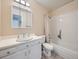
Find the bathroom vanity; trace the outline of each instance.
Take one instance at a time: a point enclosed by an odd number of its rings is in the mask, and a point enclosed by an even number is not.
[[[41,45],[44,41],[44,37],[39,36],[39,37],[34,39],[34,38],[25,42],[16,42],[16,41],[15,37],[14,39],[8,39],[0,41],[0,59],[41,59]]]

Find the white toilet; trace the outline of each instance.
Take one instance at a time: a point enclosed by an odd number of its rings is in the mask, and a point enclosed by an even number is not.
[[[44,55],[49,57],[50,56],[52,55],[53,47],[53,45],[49,43],[43,43],[43,53]]]

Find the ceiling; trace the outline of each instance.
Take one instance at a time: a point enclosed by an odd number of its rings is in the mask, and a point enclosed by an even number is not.
[[[36,0],[37,2],[46,8],[50,10],[52,10],[50,9],[54,10],[70,2],[74,0]]]

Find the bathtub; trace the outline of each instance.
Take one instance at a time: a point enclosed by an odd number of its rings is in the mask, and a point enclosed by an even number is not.
[[[72,50],[59,45],[52,43],[50,44],[53,45],[54,49],[54,50],[57,54],[61,56],[65,59],[78,59],[78,52]]]

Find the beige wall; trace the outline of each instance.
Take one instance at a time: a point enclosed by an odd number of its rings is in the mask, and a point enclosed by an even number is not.
[[[0,1],[0,36],[1,34],[1,0]]]
[[[9,8],[11,8],[10,4],[12,3],[9,3],[13,1],[11,0],[2,0],[1,4],[2,2],[2,9],[1,7],[2,11],[2,15],[1,13],[2,17],[1,19],[2,21],[2,25],[1,23],[2,27],[2,30],[1,33],[2,31],[1,35],[15,35],[16,34],[28,32],[29,29],[25,28],[27,29],[13,29],[11,26],[11,9]],[[30,29],[32,33],[34,33],[38,35],[44,34],[43,32],[44,30],[44,29],[43,25],[44,27],[43,22],[43,14],[44,16],[47,12],[48,11],[39,5],[33,0],[30,1],[32,11],[33,13],[33,25],[32,29]]]
[[[78,5],[77,0],[76,0],[74,1],[73,1],[69,3],[68,4],[61,7],[52,12],[52,15],[57,16],[55,15],[60,15],[72,12],[77,10],[77,3]]]
[[[77,22],[78,22],[78,19],[77,18],[78,18],[78,14],[77,13],[79,12],[77,11],[77,1],[73,1],[73,2],[69,3],[67,5],[65,5],[60,8],[56,9],[55,11],[52,11],[51,16],[53,17],[54,16],[55,18],[52,19],[53,21],[52,24],[55,25],[55,27],[53,26],[53,28],[51,28],[53,31],[52,31],[53,33],[52,36],[54,36],[52,40],[53,40],[53,43],[55,40],[57,44],[63,46],[63,47],[70,49],[77,52],[78,47],[77,46],[78,44],[77,43],[78,43],[78,30],[77,29],[79,29],[77,28],[78,26],[77,27],[78,23]],[[57,38],[58,32],[59,31],[59,27],[61,27],[62,28],[62,39],[60,40]],[[59,20],[62,19],[61,26],[59,26],[60,22]],[[57,26],[57,27],[56,26]]]

